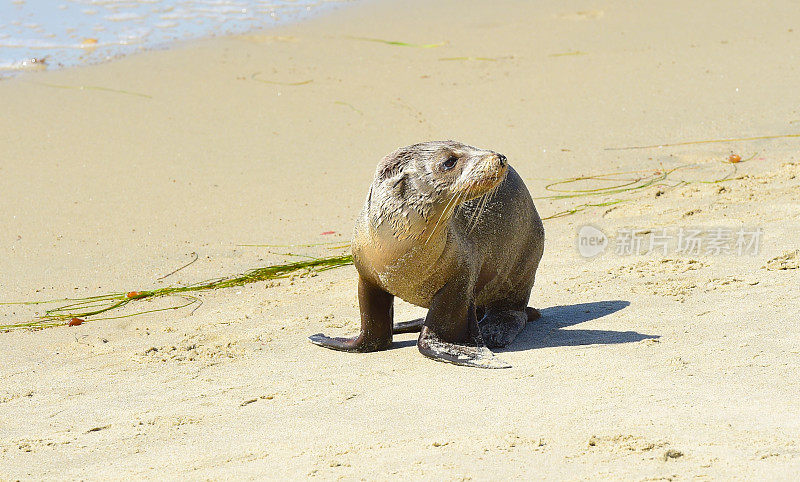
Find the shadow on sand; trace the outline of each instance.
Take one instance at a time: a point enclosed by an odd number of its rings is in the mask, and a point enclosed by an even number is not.
[[[586,330],[578,329],[564,330],[568,327],[603,317],[621,310],[629,306],[631,302],[620,300],[607,300],[569,305],[557,306],[541,309],[541,318],[527,324],[525,328],[511,345],[502,349],[492,349],[497,352],[521,351],[549,347],[590,345],[595,344],[612,344],[636,342],[646,339],[654,339],[660,336],[644,334],[633,331]],[[412,340],[395,340],[391,348],[403,348],[416,346],[416,337]]]
[[[505,349],[495,350],[499,352],[518,351],[550,347],[575,346],[597,344],[612,344],[636,342],[646,339],[658,338],[660,336],[640,333],[633,331],[586,330],[580,329],[563,329],[568,327],[603,317],[621,310],[629,306],[631,302],[620,300],[601,301],[551,307],[540,310],[542,317],[538,320],[529,323],[512,344]]]

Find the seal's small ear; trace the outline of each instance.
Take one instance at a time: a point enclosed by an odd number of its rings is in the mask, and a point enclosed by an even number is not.
[[[402,154],[402,150],[398,149],[382,159],[378,165],[375,176],[377,180],[382,181],[395,176],[402,171],[406,160]]]
[[[393,194],[393,196],[399,199],[406,199],[406,191],[408,179],[408,174],[401,170],[391,172],[391,175],[382,181],[386,188],[390,190]]]
[[[405,198],[405,193],[407,185],[407,173],[401,172],[390,180],[393,184],[393,190],[399,195]]]

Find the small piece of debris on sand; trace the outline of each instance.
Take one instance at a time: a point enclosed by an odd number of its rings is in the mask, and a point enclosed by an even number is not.
[[[787,252],[768,261],[764,267],[765,269],[773,271],[796,269],[800,268],[800,250],[796,250]]]

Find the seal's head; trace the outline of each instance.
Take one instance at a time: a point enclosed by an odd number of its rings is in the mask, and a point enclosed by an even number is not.
[[[489,193],[502,182],[508,170],[508,165],[504,156],[493,151],[481,149],[454,141],[433,141],[400,148],[387,156],[379,163],[367,202],[368,214],[373,226],[399,239],[419,237],[425,233],[429,236],[451,216],[456,207],[465,202]]]

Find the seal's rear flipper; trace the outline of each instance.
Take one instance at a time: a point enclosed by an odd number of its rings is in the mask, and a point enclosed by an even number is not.
[[[430,329],[423,329],[422,333],[418,341],[418,349],[425,356],[438,361],[464,366],[495,369],[500,368],[509,368],[512,366],[494,355],[489,349],[484,346],[472,346],[456,344],[443,341],[436,336]]]
[[[479,324],[482,339],[486,346],[493,348],[503,347],[507,346],[515,340],[519,333],[521,333],[527,323],[529,315],[525,312],[510,310],[500,310],[488,309],[484,317]]]
[[[420,332],[425,321],[425,317],[405,322],[400,322],[393,325],[393,334],[408,333],[416,333]]]
[[[527,315],[527,321],[529,322],[537,320],[541,318],[541,314],[539,310],[535,308],[531,307],[527,307],[526,306],[525,311]]]

